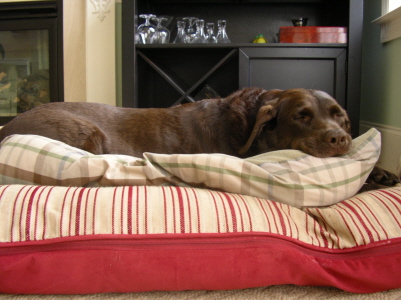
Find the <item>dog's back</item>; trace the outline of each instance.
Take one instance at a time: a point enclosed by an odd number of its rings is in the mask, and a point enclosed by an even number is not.
[[[145,140],[155,135],[162,124],[160,123],[165,117],[152,118],[149,114],[158,115],[163,114],[163,109],[142,109],[122,108],[98,103],[68,102],[58,102],[42,105],[30,110],[17,117],[1,128],[0,133],[0,142],[7,136],[14,134],[32,134],[39,135],[64,142],[70,145],[97,154],[114,153],[140,156],[144,151],[151,151],[149,143]],[[135,140],[142,140],[143,142],[135,145]],[[152,122],[152,126],[147,126],[148,122]]]
[[[7,136],[14,134],[32,134],[39,135],[62,141],[76,147],[89,150],[95,153],[103,153],[104,144],[102,140],[104,134],[102,132],[91,119],[90,115],[84,119],[79,117],[84,113],[87,113],[93,110],[96,111],[102,110],[102,105],[87,103],[51,103],[42,105],[28,111],[18,116],[1,128],[0,133],[0,140],[2,140]]]
[[[214,122],[223,122],[219,109],[221,99],[215,99],[196,102],[170,108],[151,108],[147,109],[129,108],[124,108],[95,103],[65,102],[45,104],[28,111],[17,117],[4,126],[0,131],[0,141],[11,134],[32,134],[39,135],[64,142],[72,146],[97,154],[105,154],[109,153],[142,156],[142,152],[170,153],[178,153],[223,152],[234,155],[238,153],[225,141],[230,137],[225,132],[225,126],[214,126]]]

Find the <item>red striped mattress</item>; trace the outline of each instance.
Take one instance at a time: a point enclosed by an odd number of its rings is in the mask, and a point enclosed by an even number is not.
[[[298,208],[261,198],[194,188],[169,186],[65,187],[22,185],[2,185],[0,189],[0,293],[70,294],[167,290],[213,290],[238,289],[283,284],[334,286],[351,292],[368,293],[401,287],[401,188],[397,187],[360,194],[331,206],[316,208]]]

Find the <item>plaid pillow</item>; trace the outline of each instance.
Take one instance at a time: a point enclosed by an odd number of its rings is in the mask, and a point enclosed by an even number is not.
[[[143,159],[121,155],[94,155],[67,145],[61,142],[38,136],[28,135],[14,135],[3,140],[0,150],[0,184],[26,184],[76,186],[169,185],[202,187],[274,200],[297,207],[310,206],[326,206],[353,196],[361,187],[378,159],[380,151],[380,134],[376,129],[372,129],[353,141],[353,149],[348,155],[340,157],[324,158],[317,158],[295,150],[286,150],[270,152],[244,160],[223,154],[196,154],[192,155],[176,154],[172,155],[145,153]]]

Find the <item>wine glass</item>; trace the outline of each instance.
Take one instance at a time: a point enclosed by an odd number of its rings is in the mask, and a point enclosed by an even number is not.
[[[185,31],[186,35],[186,43],[193,43],[194,40],[196,36],[196,24],[198,20],[198,18],[194,17],[185,17],[182,19],[188,21],[187,23],[187,27]]]
[[[185,43],[185,21],[179,21],[181,20],[177,21],[177,35],[173,43]]]
[[[169,43],[170,35],[170,34],[169,30],[165,27],[161,25],[162,21],[167,20],[169,20],[167,18],[163,17],[152,17],[152,21],[153,19],[157,24],[156,29],[154,42],[157,43],[162,44]]]
[[[206,35],[205,34],[204,29],[204,25],[205,21],[203,19],[199,19],[196,24],[196,36],[193,42],[196,43],[207,43]]]
[[[206,23],[206,29],[207,35],[206,33],[207,42],[210,43],[217,43],[217,40],[215,35],[214,34],[214,23]]]
[[[227,35],[226,30],[226,20],[218,20],[217,25],[218,23],[218,32],[216,37],[217,41],[217,43],[230,43],[230,41]]]
[[[140,43],[145,44],[152,44],[156,41],[155,40],[156,27],[150,23],[150,19],[156,17],[156,15],[150,14],[142,14],[138,16],[145,19],[145,23],[142,24],[138,26],[137,31],[138,34],[140,39]]]

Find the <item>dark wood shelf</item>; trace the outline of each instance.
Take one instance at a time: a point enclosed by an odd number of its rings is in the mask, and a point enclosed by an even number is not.
[[[176,44],[172,43],[167,44],[147,44],[149,45],[141,44],[136,44],[136,49],[172,49],[176,48],[191,49],[198,48],[202,49],[207,48],[213,49],[220,48],[268,48],[275,47],[298,48],[346,48],[349,44],[329,43],[268,43],[264,44],[260,43],[232,43],[210,44],[188,44],[178,43]]]
[[[123,105],[134,107],[167,107],[179,103],[196,101],[205,89],[215,90],[222,98],[240,88],[256,84],[264,88],[286,88],[299,87],[325,89],[338,99],[350,115],[354,135],[359,132],[359,121],[361,46],[363,18],[363,0],[307,0],[303,1],[283,0],[212,0],[206,1],[192,0],[188,1],[176,0],[136,0],[123,2]],[[144,12],[174,17],[170,27],[173,41],[177,31],[174,25],[179,17],[190,16],[202,18],[207,22],[215,22],[219,19],[227,19],[227,33],[232,43],[222,44],[161,44],[149,45],[135,44],[136,27],[144,21],[137,17]],[[309,17],[307,26],[336,26],[347,27],[348,43],[338,44],[304,43],[278,43],[278,33],[281,26],[291,26],[291,18],[300,17]],[[256,34],[264,34],[270,43],[260,44],[251,43]],[[302,76],[299,81],[296,76]]]

